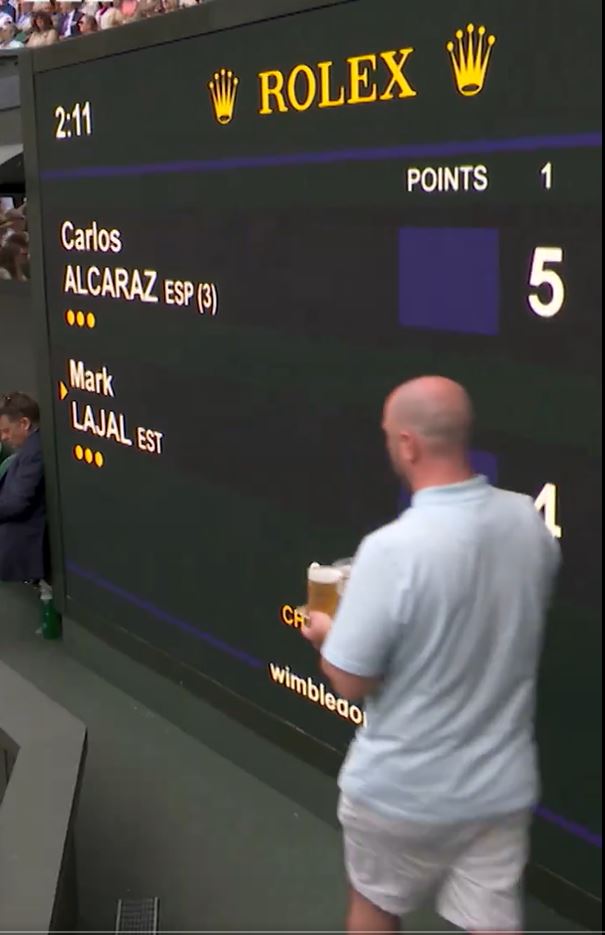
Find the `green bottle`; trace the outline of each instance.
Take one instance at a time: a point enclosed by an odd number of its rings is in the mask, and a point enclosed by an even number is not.
[[[54,605],[52,588],[44,580],[40,585],[40,593],[42,613],[41,616],[41,630],[43,638],[50,640],[58,639],[62,636],[61,617]]]

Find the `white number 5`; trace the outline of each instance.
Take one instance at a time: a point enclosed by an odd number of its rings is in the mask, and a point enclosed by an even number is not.
[[[544,318],[552,318],[562,310],[565,300],[565,286],[562,278],[555,270],[547,268],[547,264],[560,264],[563,260],[563,249],[558,247],[537,247],[534,252],[532,262],[529,283],[536,290],[543,286],[547,286],[550,291],[550,296],[547,301],[543,301],[537,291],[529,292],[528,301],[531,310],[537,315]]]
[[[542,489],[535,501],[535,506],[538,512],[543,512],[545,524],[554,538],[562,539],[562,528],[556,523],[557,515],[557,488],[555,484],[551,483],[546,483]]]

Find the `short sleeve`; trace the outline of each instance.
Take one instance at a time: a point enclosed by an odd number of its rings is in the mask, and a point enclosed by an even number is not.
[[[331,629],[322,649],[322,656],[328,663],[349,674],[367,678],[381,677],[384,673],[398,633],[397,623],[400,619],[401,593],[404,588],[403,582],[397,580],[396,566],[378,539],[369,536],[362,544],[355,559],[348,584]]]

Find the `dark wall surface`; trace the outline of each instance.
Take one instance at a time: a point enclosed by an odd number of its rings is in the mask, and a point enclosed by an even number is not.
[[[35,359],[30,288],[27,284],[4,282],[0,282],[0,394],[16,389],[37,396],[37,382],[35,368]]]

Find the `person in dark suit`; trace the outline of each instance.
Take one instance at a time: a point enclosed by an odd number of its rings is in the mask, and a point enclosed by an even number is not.
[[[15,452],[15,456],[0,481],[0,581],[24,582],[44,579],[48,573],[46,542],[46,514],[43,461],[39,429],[40,415],[38,404],[30,397],[22,393],[13,393],[0,399],[0,442]]]
[[[59,3],[58,8],[59,12],[55,18],[55,25],[60,39],[72,38],[79,35],[78,25],[83,15],[77,4],[73,2],[63,2]]]

